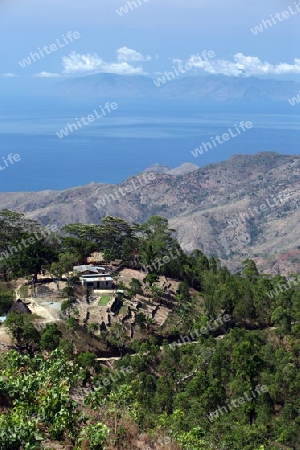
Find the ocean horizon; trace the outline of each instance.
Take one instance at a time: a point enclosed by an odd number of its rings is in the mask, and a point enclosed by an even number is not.
[[[70,100],[63,100],[34,98],[31,102],[23,102],[19,99],[3,102],[0,111],[0,160],[5,168],[0,171],[0,192],[60,190],[92,183],[118,183],[156,163],[163,164],[173,168],[185,162],[192,162],[202,167],[209,164],[225,160],[235,154],[255,154],[262,151],[273,151],[282,154],[299,154],[299,114],[290,108],[282,108],[282,104],[274,109],[274,105],[212,104],[201,104],[193,102],[166,102],[142,101],[130,102],[114,100],[119,107],[105,116],[75,131],[60,139],[56,133],[73,123],[82,116],[87,116],[104,105],[106,101],[98,99],[78,102]],[[226,133],[230,127],[233,131],[241,121],[249,121],[253,124],[252,128],[194,158],[192,151],[204,142],[211,142],[211,138]],[[20,160],[11,164],[6,160],[9,154],[20,155]]]

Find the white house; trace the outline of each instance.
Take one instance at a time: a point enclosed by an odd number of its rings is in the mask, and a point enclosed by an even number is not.
[[[112,277],[107,274],[103,274],[102,276],[93,276],[85,275],[81,277],[80,278],[80,279],[82,286],[91,287],[89,288],[98,289],[112,289],[112,285],[113,281]]]
[[[86,265],[77,266],[73,267],[73,272],[81,275],[80,279],[82,286],[84,286],[95,289],[112,289],[113,280],[109,273],[107,273],[107,268],[100,266]]]

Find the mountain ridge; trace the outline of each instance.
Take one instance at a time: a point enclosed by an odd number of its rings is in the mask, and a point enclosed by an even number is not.
[[[95,74],[83,77],[71,78],[57,83],[51,90],[51,94],[55,96],[74,97],[92,97],[121,99],[122,98],[143,99],[141,98],[191,100],[208,100],[220,102],[232,100],[237,101],[252,101],[256,102],[269,101],[285,101],[297,95],[300,89],[300,84],[293,81],[271,79],[265,79],[253,77],[227,77],[223,75],[195,76],[184,76],[168,80],[165,74],[161,74],[156,80],[144,75],[119,75],[107,73],[103,74]],[[164,78],[164,82],[160,82],[160,87],[153,82]]]
[[[100,219],[107,215],[118,216],[130,222],[143,222],[153,215],[160,215],[168,219],[171,227],[176,230],[179,243],[183,246],[192,245],[193,248],[200,248],[204,253],[220,257],[231,269],[236,269],[245,257],[259,258],[261,265],[283,273],[287,266],[291,270],[299,270],[300,231],[298,226],[300,217],[300,194],[298,188],[300,181],[300,155],[281,155],[274,152],[263,152],[255,155],[234,155],[226,161],[216,163],[177,175],[176,174],[152,172],[152,179],[147,178],[141,185],[145,171],[128,179],[117,185],[94,183],[61,191],[50,191],[11,193],[0,193],[0,207],[24,213],[27,217],[39,220],[44,224],[51,223],[60,227],[69,223],[98,223]],[[281,204],[278,200],[283,194],[287,197]],[[131,183],[135,183],[135,188],[127,192]],[[290,253],[290,257],[287,259],[283,256]],[[276,198],[278,204],[274,205]]]

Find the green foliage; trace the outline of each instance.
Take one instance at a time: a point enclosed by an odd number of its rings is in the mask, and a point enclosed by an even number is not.
[[[77,255],[73,253],[63,253],[58,255],[58,261],[52,263],[50,267],[50,273],[54,276],[59,279],[64,275],[66,275],[67,279],[69,279],[68,273],[72,270],[77,260]],[[72,296],[73,292],[72,286],[68,283],[68,284],[65,289],[65,292],[67,296]]]
[[[173,252],[177,257],[157,267],[142,280],[153,299],[168,302],[168,289],[162,290],[159,283],[159,275],[174,276],[179,283],[166,324],[160,327],[141,310],[135,315],[138,335],[133,341],[122,323],[114,322],[101,336],[103,346],[121,356],[112,369],[98,365],[95,354],[85,351],[74,355],[78,347],[63,338],[56,324],[48,324],[40,334],[34,328],[31,315],[9,314],[6,326],[20,352],[11,351],[3,355],[1,362],[0,391],[0,449],[41,449],[41,439],[59,440],[64,448],[82,449],[129,448],[139,439],[133,433],[167,436],[168,442],[161,445],[188,450],[291,450],[297,448],[299,442],[300,382],[299,371],[300,337],[299,288],[295,282],[283,289],[277,288],[287,284],[287,278],[278,275],[274,277],[259,274],[254,261],[248,259],[242,263],[241,273],[231,274],[216,257],[207,258],[199,249],[186,255],[182,252],[166,219],[154,215],[143,225],[133,225],[114,217],[107,217],[98,225],[73,224],[65,227],[61,243],[53,245],[43,241],[40,249],[35,245],[31,256],[25,251],[7,261],[0,261],[0,270],[5,279],[20,272],[18,267],[24,263],[24,274],[33,268],[36,273],[43,257],[57,278],[68,272],[73,264],[84,259],[92,250],[103,251],[107,258],[122,258],[125,265],[149,265]],[[15,213],[5,211],[0,214],[0,250],[7,248],[7,239],[10,244],[29,236],[38,225]],[[75,303],[74,285],[70,278],[64,294],[69,298],[62,306],[62,312],[72,314],[65,322],[67,331],[78,334],[79,322],[73,307]],[[255,390],[258,385],[268,387],[266,391],[228,410],[211,423],[209,414]],[[141,294],[143,286],[133,277],[128,290],[129,296]],[[6,311],[11,293],[3,295],[0,291],[0,306]],[[214,327],[208,327],[225,314],[230,316],[230,322],[221,322]],[[99,325],[88,324],[86,338],[89,346],[92,330]],[[45,358],[38,352],[45,349],[52,353]],[[180,335],[185,345],[175,345]],[[92,343],[100,343],[97,335]],[[191,287],[200,292],[195,296]],[[30,256],[28,265],[24,259]]]
[[[159,278],[157,274],[153,273],[148,273],[144,279],[143,280],[144,283],[149,283],[150,287],[151,286],[158,281]]]
[[[190,302],[191,298],[191,296],[189,292],[189,287],[187,283],[185,282],[181,282],[176,292],[176,299],[181,303],[185,303]]]
[[[191,431],[187,432],[179,432],[176,436],[176,440],[180,446],[182,450],[208,450],[213,448],[208,444],[208,443],[204,436],[205,436],[205,434],[203,430],[202,430],[200,426],[193,428]]]
[[[89,450],[104,450],[104,444],[109,433],[109,428],[101,423],[98,423],[94,425],[90,425],[86,427],[81,430],[80,435],[78,439],[78,443],[88,445]]]
[[[135,320],[136,324],[142,327],[146,327],[145,326],[147,318],[146,317],[143,313],[140,312],[136,314]]]
[[[84,368],[90,367],[94,367],[96,364],[96,357],[93,353],[87,352],[82,352],[84,353],[80,353],[77,358],[78,362],[79,365]]]
[[[115,322],[112,326],[111,326],[109,335],[108,335],[107,339],[110,344],[119,348],[120,354],[122,354],[127,342],[128,342],[128,337],[123,327],[120,323]]]
[[[66,326],[68,330],[76,330],[78,327],[78,320],[73,316],[69,317],[65,322]]]
[[[163,295],[164,292],[163,291],[157,284],[152,284],[150,288],[151,293],[152,297],[155,301],[159,301]]]
[[[5,378],[0,379],[1,390],[7,393],[13,400],[13,407],[8,415],[0,416],[0,427],[1,443],[6,442],[4,449],[12,448],[19,449],[21,445],[28,445],[28,449],[40,448],[41,433],[45,437],[46,432],[54,439],[61,439],[66,435],[72,436],[76,434],[76,422],[78,415],[76,411],[76,404],[70,398],[70,389],[80,380],[80,371],[76,364],[70,365],[61,352],[55,350],[47,360],[39,356],[32,358],[20,355],[14,351],[10,351],[3,356],[1,367]]]
[[[72,358],[74,354],[74,350],[73,345],[69,340],[65,339],[61,339],[59,345],[58,349],[62,352],[67,359],[72,359]]]
[[[36,450],[41,449],[41,441],[43,438],[39,433],[37,426],[37,420],[28,417],[23,407],[20,406],[15,408],[13,412],[4,415],[0,415],[0,450],[18,450],[21,448],[28,450]]]
[[[62,334],[58,327],[59,326],[55,323],[53,324],[46,324],[46,325],[41,334],[40,344],[40,348],[43,350],[54,351],[59,345]]]
[[[182,269],[181,262],[184,257],[184,254],[174,236],[175,234],[175,230],[169,228],[167,219],[157,216],[153,216],[148,219],[148,221],[138,227],[137,230],[140,237],[139,250],[139,260],[141,264],[146,267],[152,267],[152,270],[148,269],[153,273],[157,271],[162,274],[175,277],[179,274],[182,275]]]
[[[0,288],[0,316],[5,316],[8,312],[12,306],[13,304],[14,295],[13,292],[3,292]]]
[[[42,226],[36,221],[25,219],[25,215],[6,210],[0,211],[0,251],[1,255],[0,262],[0,271],[5,281],[15,277],[26,276],[34,274],[35,279],[40,271],[42,266],[52,261],[56,256],[56,252],[58,243],[56,237],[53,233],[44,230]]]
[[[132,278],[130,282],[130,286],[128,292],[129,297],[133,297],[139,294],[141,294],[143,293],[142,286],[141,282],[137,279],[136,278]]]
[[[5,323],[5,326],[17,346],[17,347],[26,349],[31,355],[39,346],[40,335],[32,323],[32,317],[28,314],[24,315],[17,313],[12,313],[7,316]]]
[[[62,301],[61,307],[61,311],[62,313],[66,313],[68,309],[73,307],[74,301],[74,299],[69,299],[67,300],[63,302]]]

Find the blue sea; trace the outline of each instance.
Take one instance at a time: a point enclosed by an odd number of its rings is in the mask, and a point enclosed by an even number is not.
[[[263,151],[273,151],[283,154],[299,154],[300,130],[300,104],[292,107],[288,104],[266,104],[224,103],[205,104],[197,102],[160,101],[138,100],[134,101],[109,99],[118,103],[118,109],[60,139],[56,133],[78,118],[92,114],[95,109],[100,115],[100,105],[104,106],[105,100],[96,100],[81,101],[33,97],[18,97],[14,98],[2,98],[0,106],[0,166],[6,168],[0,171],[0,192],[25,191],[36,191],[48,189],[59,190],[95,182],[100,183],[117,183],[142,171],[154,163],[159,163],[174,167],[178,166],[184,162],[192,162],[202,167],[208,164],[224,160],[235,154],[253,154]],[[252,128],[195,158],[191,152],[201,144],[227,132],[229,128],[233,129],[242,121],[252,121]],[[4,163],[10,153],[20,155],[20,161],[12,163]]]

